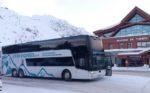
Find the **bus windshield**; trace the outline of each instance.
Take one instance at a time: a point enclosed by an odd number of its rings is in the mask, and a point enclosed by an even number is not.
[[[106,68],[109,64],[111,62],[111,58],[108,56],[102,55],[98,54],[100,55],[93,55],[93,70],[103,69],[107,69]]]
[[[91,62],[92,66],[92,70],[95,70],[106,69],[107,66],[110,61],[111,63],[111,61],[110,57],[106,56],[102,46],[102,42],[101,42],[100,38],[96,37],[92,37],[91,40],[92,54],[92,64]]]

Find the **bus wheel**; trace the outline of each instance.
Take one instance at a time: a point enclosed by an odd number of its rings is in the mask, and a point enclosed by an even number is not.
[[[18,75],[21,79],[22,78],[25,76],[23,70],[21,68],[18,73]]]
[[[64,70],[62,74],[62,79],[66,81],[70,81],[72,78],[71,72],[68,70]]]
[[[12,71],[12,77],[17,77],[17,71],[18,70],[14,69]]]

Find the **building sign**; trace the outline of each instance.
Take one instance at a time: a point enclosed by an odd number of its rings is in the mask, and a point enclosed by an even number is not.
[[[139,41],[148,40],[148,37],[139,37],[135,39]]]
[[[118,39],[115,41],[120,42],[127,42],[129,40],[127,39]]]
[[[122,42],[135,41],[133,40],[140,41],[145,41],[150,40],[150,37],[144,36],[140,37],[134,37],[122,38],[118,38],[117,37],[116,42]]]

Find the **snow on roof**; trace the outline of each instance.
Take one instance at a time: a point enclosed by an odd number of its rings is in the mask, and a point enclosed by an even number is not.
[[[107,52],[129,52],[138,51],[142,51],[144,49],[142,48],[131,48],[129,49],[109,49],[104,51]]]
[[[136,52],[132,52],[120,53],[117,55],[139,55],[144,53],[150,51],[150,47],[148,48],[144,48],[140,51]]]
[[[141,50],[140,52],[134,52],[122,53],[117,54],[119,55],[137,55],[141,54]]]

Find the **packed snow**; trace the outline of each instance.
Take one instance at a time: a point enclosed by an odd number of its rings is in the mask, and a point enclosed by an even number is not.
[[[59,19],[49,15],[42,15],[44,16],[36,15],[31,17],[25,16],[20,15],[13,11],[8,9],[9,8],[0,7],[0,30],[1,28],[0,35],[0,44],[1,46],[4,45],[14,44],[27,42],[30,41],[41,40],[57,38],[70,36],[90,34],[82,28],[79,28],[74,26],[70,24],[64,20]]]
[[[111,69],[113,70],[116,71],[146,71],[150,72],[150,70],[149,65],[145,65],[141,67],[119,67],[115,66]]]
[[[50,89],[39,88],[31,87],[20,86],[12,85],[4,84],[4,87],[2,92],[0,92],[1,93],[74,93],[76,92],[66,91],[62,91]]]
[[[59,80],[52,80],[30,79],[26,79],[12,78],[4,79],[3,84],[3,91],[2,93],[40,93],[149,93],[150,89],[150,78],[137,76],[123,75],[116,75],[116,74],[110,77],[105,77],[98,80],[90,81],[77,81],[67,82]]]

